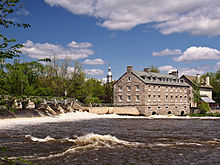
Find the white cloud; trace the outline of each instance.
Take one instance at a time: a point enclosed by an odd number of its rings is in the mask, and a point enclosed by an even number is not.
[[[179,62],[184,61],[188,61],[188,62],[192,61],[207,60],[216,60],[220,59],[220,51],[216,49],[214,49],[207,47],[198,47],[192,46],[194,47],[191,47],[185,50],[181,56],[174,58],[174,60]]]
[[[92,65],[103,65],[106,63],[100,58],[92,60],[89,59],[86,59],[83,63],[83,64]]]
[[[84,72],[88,75],[99,76],[104,74],[103,70],[99,69],[85,69]]]
[[[90,55],[93,55],[94,53],[93,51],[89,49],[92,45],[91,43],[85,42],[81,43],[77,43],[74,41],[73,41],[67,45],[67,47],[57,44],[45,43],[33,43],[32,41],[28,40],[21,49],[22,53],[27,55],[32,58],[40,59],[47,58],[53,58],[54,54],[56,54],[56,58],[59,59],[64,59],[67,57],[71,59],[72,60],[74,60],[86,58]]]
[[[140,24],[155,23],[155,28],[159,29],[161,33],[165,34],[169,34],[177,32],[188,32],[194,35],[207,35],[211,36],[220,34],[220,0],[183,0],[185,1],[177,0],[111,0],[68,0],[43,0],[51,6],[60,6],[68,10],[74,14],[92,16],[98,19],[99,21],[97,24],[103,27],[113,30],[128,30]]]
[[[152,55],[155,56],[159,56],[174,55],[178,55],[182,54],[182,51],[179,49],[169,50],[171,49],[167,49],[163,50],[159,52],[153,52]]]
[[[197,74],[201,74],[201,75],[205,73],[205,71],[198,68],[181,68],[179,69],[179,73],[180,77],[182,75],[188,75],[195,76]]]
[[[170,69],[174,69],[174,67],[170,65],[164,65],[166,66],[162,66],[158,68],[160,71],[169,71]]]
[[[212,67],[208,65],[198,65],[200,66],[193,67],[189,67],[179,68],[179,73],[180,77],[182,75],[190,75],[195,76],[197,74],[201,74],[201,75],[209,71]]]

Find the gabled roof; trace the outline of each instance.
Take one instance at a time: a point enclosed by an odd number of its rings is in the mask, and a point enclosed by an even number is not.
[[[194,83],[196,80],[196,76],[183,75],[182,77],[181,75],[181,78],[185,78],[184,77],[194,85],[196,84]],[[202,78],[200,87],[205,88],[213,88],[210,84],[209,87],[206,83],[206,80],[205,82]]]
[[[188,84],[182,81],[177,77],[173,75],[166,74],[162,74],[153,72],[137,71],[132,70],[134,71],[131,72],[135,75],[141,80],[145,83],[148,84],[166,85],[183,86],[189,86]]]

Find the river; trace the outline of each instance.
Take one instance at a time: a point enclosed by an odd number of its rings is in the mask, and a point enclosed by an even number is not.
[[[85,113],[74,113],[58,116],[60,117],[49,117],[21,119],[14,119],[0,120],[0,146],[9,148],[4,153],[11,159],[15,159],[19,157],[23,158],[39,165],[49,165],[102,164],[107,164],[111,165],[120,164],[173,164],[199,164],[209,165],[220,164],[220,119],[199,118],[195,119],[189,118],[171,118],[131,117],[112,115],[96,115]]]

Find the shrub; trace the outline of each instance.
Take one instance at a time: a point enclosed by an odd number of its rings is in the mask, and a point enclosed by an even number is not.
[[[210,110],[209,105],[208,103],[202,103],[199,105],[200,113],[200,114],[204,114]]]

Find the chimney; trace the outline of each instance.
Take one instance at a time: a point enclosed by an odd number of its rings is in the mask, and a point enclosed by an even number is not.
[[[169,75],[173,75],[177,77],[178,77],[178,70],[176,69],[172,69],[171,70],[170,69],[168,73]]]
[[[131,72],[133,70],[133,66],[127,66],[127,72]]]
[[[209,86],[210,86],[210,80],[208,76],[206,78],[206,85]]]
[[[146,67],[148,68],[144,68],[144,71],[148,73],[150,72],[150,68]]]

